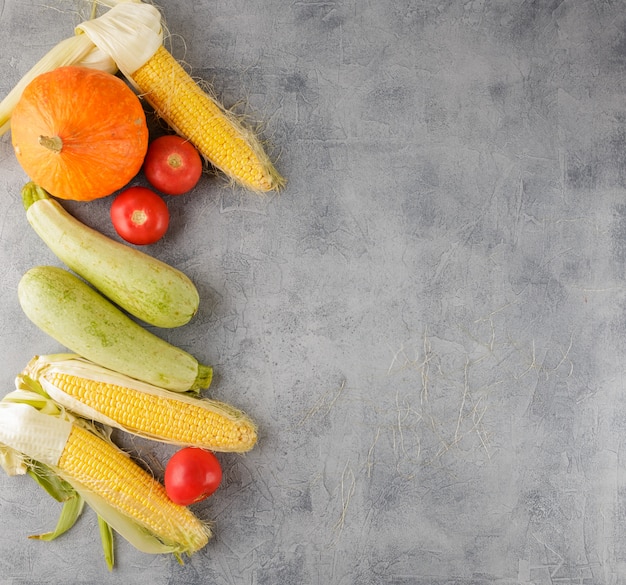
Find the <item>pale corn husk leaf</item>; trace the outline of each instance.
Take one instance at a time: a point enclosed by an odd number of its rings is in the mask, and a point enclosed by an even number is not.
[[[110,8],[123,3],[142,3],[143,0],[95,0],[95,3],[99,5],[105,6]]]
[[[37,390],[41,388],[37,383],[30,384],[25,382],[19,384],[18,389],[5,395],[0,403],[21,403],[26,404],[49,414],[59,414],[61,411],[49,398]],[[33,466],[28,457],[21,452],[11,447],[0,442],[0,466],[8,476],[23,475],[28,473],[36,479],[40,476],[33,471]],[[51,489],[50,494],[56,493]]]
[[[94,46],[92,50],[83,58],[74,64],[76,66],[81,66],[106,72],[113,75],[117,73],[118,71],[117,65],[110,56],[98,48]]]
[[[4,445],[0,445],[0,466],[8,476],[25,475],[28,471],[27,458],[16,450]]]
[[[28,473],[30,477],[52,497],[59,502],[64,502],[76,495],[76,491],[66,482],[59,477],[51,468],[33,460],[29,460],[28,465]]]
[[[119,69],[132,84],[132,74],[149,60],[163,43],[163,30],[160,11],[153,5],[144,3],[122,2],[116,4],[109,10],[99,17],[85,21],[76,27],[76,31],[84,33],[98,48],[111,57]]]
[[[71,431],[72,423],[60,416],[51,416],[24,402],[13,402],[1,400],[0,405],[0,443],[46,465],[55,466],[61,457]]]

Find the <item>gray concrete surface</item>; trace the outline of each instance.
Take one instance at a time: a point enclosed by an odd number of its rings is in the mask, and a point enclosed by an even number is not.
[[[51,544],[29,540],[28,535],[51,529],[61,508],[28,479],[0,476],[0,584],[122,583],[246,585],[616,585],[626,582],[624,439],[626,414],[624,353],[626,349],[626,4],[612,0],[345,0],[280,2],[276,0],[161,0],[174,52],[230,106],[244,104],[290,183],[280,196],[262,198],[231,188],[208,174],[192,194],[170,200],[171,231],[149,251],[189,273],[202,293],[201,311],[187,327],[157,333],[216,366],[217,379],[210,393],[247,410],[261,426],[258,448],[244,456],[223,456],[225,483],[215,496],[194,508],[201,517],[215,522],[215,539],[182,567],[173,558],[145,556],[118,539],[116,569],[109,574],[102,559],[95,515],[88,509],[71,532]],[[0,142],[1,381],[8,392],[16,374],[33,355],[61,349],[22,316],[15,286],[24,271],[37,263],[59,264],[27,225],[18,195],[25,179],[6,136]],[[47,49],[70,33],[88,6],[67,0],[4,0],[0,2],[0,92],[2,96]],[[109,199],[67,207],[85,222],[111,235]],[[171,448],[116,436],[160,476]]]

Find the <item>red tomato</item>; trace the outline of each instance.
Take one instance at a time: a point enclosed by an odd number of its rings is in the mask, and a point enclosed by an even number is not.
[[[204,500],[216,491],[222,481],[222,470],[218,459],[212,452],[196,447],[184,447],[175,453],[168,462],[165,469],[164,482],[166,491],[170,499],[175,503],[186,506]]]
[[[202,160],[196,148],[188,141],[177,135],[166,135],[153,140],[149,145],[144,162],[144,173],[147,179],[154,188],[168,195],[180,195],[189,191],[197,184],[202,174],[203,168]]]
[[[140,245],[152,244],[159,240],[167,231],[169,223],[169,211],[166,203],[158,194],[144,187],[137,186],[128,188],[117,196],[113,202],[110,209],[111,220],[116,231],[124,240],[133,244]]]

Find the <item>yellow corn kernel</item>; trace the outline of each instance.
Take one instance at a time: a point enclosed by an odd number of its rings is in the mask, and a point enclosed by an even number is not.
[[[53,368],[40,374],[40,381],[49,392],[52,386],[92,410],[92,417],[98,420],[98,413],[104,417],[100,422],[117,426],[126,431],[145,437],[181,445],[191,445],[220,452],[243,452],[252,449],[257,438],[255,425],[244,413],[222,402],[206,399],[193,398],[157,390],[147,387],[143,391],[126,386],[61,372]],[[66,407],[72,410],[72,404],[67,402]],[[56,399],[64,402],[59,396],[55,395]]]
[[[154,534],[165,544],[175,547],[178,552],[190,554],[204,547],[211,535],[209,528],[204,524],[187,508],[176,504],[169,499],[162,484],[156,480],[115,446],[80,426],[73,425],[58,463],[58,468],[70,481],[74,480],[88,490],[92,491],[121,512]]]
[[[216,167],[232,179],[254,191],[266,192],[283,187],[284,180],[273,166],[253,133],[244,128],[196,83],[162,44],[153,56],[131,76],[141,93],[163,119],[178,133],[187,139]]]

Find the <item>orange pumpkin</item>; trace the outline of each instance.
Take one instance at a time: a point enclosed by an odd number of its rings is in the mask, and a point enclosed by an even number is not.
[[[39,75],[25,89],[11,116],[12,143],[18,161],[31,180],[58,198],[86,201],[104,197],[125,186],[140,170],[147,150],[149,135],[144,111],[138,97],[123,80],[109,73],[78,66],[67,66]]]

